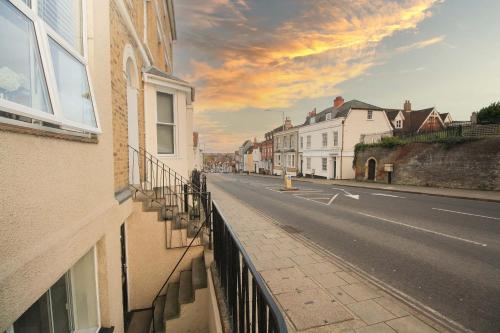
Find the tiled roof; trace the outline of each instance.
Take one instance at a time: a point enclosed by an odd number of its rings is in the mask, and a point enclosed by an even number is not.
[[[332,107],[327,108],[320,112],[315,116],[315,122],[317,123],[326,120],[326,115],[331,112],[332,116],[331,119],[335,118],[346,117],[350,109],[373,110],[382,110],[381,108],[361,101],[356,100],[352,100],[342,104],[340,107],[336,108],[332,106]],[[307,117],[306,120],[302,126],[310,124],[310,117]]]

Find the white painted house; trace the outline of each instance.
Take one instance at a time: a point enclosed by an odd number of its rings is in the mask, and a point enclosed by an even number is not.
[[[340,97],[336,97],[333,106],[324,110],[317,114],[313,112],[309,114],[303,126],[299,127],[299,171],[305,176],[317,176],[329,179],[353,179],[355,175],[353,167],[354,151],[355,145],[360,142],[361,138],[368,135],[374,136],[392,131],[392,126],[384,110],[376,106],[355,100],[346,102]]]

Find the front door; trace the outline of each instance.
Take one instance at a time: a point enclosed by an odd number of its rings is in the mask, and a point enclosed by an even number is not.
[[[336,177],[337,173],[336,175],[336,170],[337,162],[335,156],[333,159],[333,179],[334,179],[338,178]]]
[[[122,295],[123,311],[125,322],[125,327],[127,327],[129,322],[128,317],[128,294],[127,271],[127,266],[126,247],[126,243],[125,224],[121,224],[120,231],[121,255],[121,260],[122,282]]]
[[[375,180],[376,163],[374,159],[370,159],[368,162],[368,180]]]

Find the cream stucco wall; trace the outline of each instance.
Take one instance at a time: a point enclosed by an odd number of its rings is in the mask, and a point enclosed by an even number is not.
[[[0,130],[0,186],[2,190],[0,205],[0,331],[4,331],[63,274],[92,247],[97,245],[99,276],[99,289],[102,324],[115,326],[115,332],[123,332],[123,321],[121,303],[119,227],[130,212],[130,206],[126,203],[120,206],[114,197],[111,109],[109,34],[109,2],[89,1],[89,34],[88,39],[90,72],[94,90],[94,98],[103,133],[99,137],[97,143],[87,143],[48,136],[31,135],[12,131]]]
[[[166,230],[165,223],[158,220],[158,216],[157,212],[143,212],[142,202],[134,202],[134,212],[127,221],[126,225],[127,245],[128,286],[129,294],[129,310],[140,309],[150,307],[155,296],[176,264],[185,250],[185,248],[166,249]],[[172,282],[179,281],[179,276],[181,271],[191,269],[191,260],[196,257],[201,256],[203,252],[203,246],[193,246],[188,252],[175,272],[171,279]]]

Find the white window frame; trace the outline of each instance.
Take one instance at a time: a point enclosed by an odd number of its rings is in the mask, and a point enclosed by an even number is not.
[[[306,157],[306,169],[309,170],[311,169],[311,157]]]
[[[331,120],[332,113],[331,115],[331,113],[327,113],[326,116],[326,120],[328,120],[326,121]]]
[[[309,134],[306,138],[306,146],[308,149],[311,148],[311,137]]]
[[[13,114],[51,123],[60,126],[64,129],[78,130],[96,134],[101,134],[102,132],[88,63],[88,52],[87,41],[88,37],[87,26],[87,0],[82,0],[82,54],[81,54],[38,16],[38,0],[31,0],[31,8],[20,0],[7,0],[33,23],[35,34],[35,38],[39,52],[43,78],[47,87],[48,95],[48,101],[51,107],[53,114],[48,113],[0,98],[0,111],[4,111]],[[91,98],[96,126],[94,127],[66,119],[60,105],[56,79],[50,51],[49,37],[84,66],[87,77]],[[5,122],[6,118],[0,116],[0,122]],[[17,125],[22,125],[22,121]]]
[[[177,102],[176,93],[172,90],[159,86],[154,89],[155,102],[156,110],[155,108],[156,116],[155,130],[156,132],[156,152],[159,157],[173,157],[177,156],[178,150],[178,135],[177,122],[178,118],[177,111]],[[174,139],[173,145],[174,153],[158,153],[158,125],[168,125],[173,126],[173,141]],[[174,123],[164,123],[158,121],[158,93],[172,95],[173,119]]]
[[[334,147],[338,147],[338,131],[334,131],[333,134],[333,143]]]
[[[373,120],[373,110],[367,110],[367,120]]]
[[[322,171],[327,171],[328,159],[324,157],[323,156],[321,163],[322,161]]]
[[[328,137],[327,133],[322,133],[322,147],[324,148],[328,146]]]
[[[402,120],[398,120],[400,119],[396,120],[396,125],[395,127],[399,129],[402,128]]]

